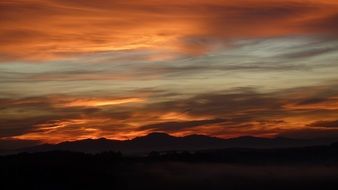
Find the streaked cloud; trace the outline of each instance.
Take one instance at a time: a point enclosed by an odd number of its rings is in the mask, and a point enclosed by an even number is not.
[[[315,87],[298,88],[262,93],[250,88],[234,89],[226,91],[208,93],[158,101],[147,101],[135,104],[120,104],[105,106],[87,106],[87,104],[79,106],[57,106],[59,102],[47,97],[18,99],[14,100],[2,100],[2,104],[7,106],[1,108],[3,114],[1,119],[3,128],[2,138],[14,138],[24,140],[36,140],[48,142],[57,142],[75,139],[104,137],[118,139],[128,139],[139,135],[157,131],[170,133],[174,135],[203,134],[224,137],[232,137],[244,135],[272,136],[289,134],[296,131],[321,130],[321,135],[331,132],[331,127],[325,127],[336,123],[338,109],[333,108],[334,104],[328,104],[323,108],[318,108],[318,102],[337,96],[336,85],[323,85]],[[305,104],[310,106],[305,109],[290,107],[289,104]],[[21,111],[28,110],[34,108],[35,113]],[[18,115],[20,113],[20,118],[15,119],[10,115]],[[72,99],[84,100],[76,97]],[[4,119],[9,117],[13,119]]]
[[[72,100],[67,102],[61,103],[56,103],[56,106],[65,107],[93,107],[106,106],[115,105],[133,103],[137,103],[145,101],[143,100],[145,99],[137,98],[124,98],[122,99],[84,99]]]
[[[127,139],[156,131],[167,132],[177,136],[197,133],[222,137],[233,137],[242,135],[315,137],[317,132],[322,136],[336,136],[335,125],[338,115],[338,93],[337,89],[338,55],[337,21],[338,5],[337,0],[280,0],[198,1],[106,0],[85,1],[81,0],[9,0],[0,2],[0,92],[0,138],[21,141],[56,142],[86,138],[101,138]]]
[[[133,50],[148,49],[167,52],[163,55],[196,55],[211,51],[219,46],[228,46],[226,42],[234,39],[268,37],[305,34],[303,35],[314,34],[336,37],[335,23],[338,5],[333,1],[303,1],[293,0],[287,1],[243,0],[234,2],[226,1],[169,1],[154,2],[150,0],[138,1],[104,1],[96,0],[91,2],[74,0],[64,1],[13,0],[1,2],[1,10],[2,26],[0,35],[2,40],[1,44],[2,60],[33,60],[37,61],[63,58],[73,56],[103,52],[111,52],[125,50]]]

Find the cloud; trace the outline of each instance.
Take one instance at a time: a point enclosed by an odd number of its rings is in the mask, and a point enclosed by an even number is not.
[[[286,57],[292,59],[301,59],[308,58],[321,55],[332,52],[336,52],[338,49],[338,47],[327,47],[325,48],[319,48],[313,49],[297,52],[295,52],[287,54],[281,55],[284,57]]]
[[[15,136],[31,132],[35,130],[37,125],[43,123],[49,122],[51,120],[59,118],[59,119],[68,117],[66,116],[62,116],[62,117],[55,115],[53,116],[41,116],[30,118],[31,117],[26,118],[16,119],[5,119],[1,118],[0,123],[1,129],[2,131],[0,135],[0,138],[14,137]]]
[[[227,121],[223,119],[211,119],[209,120],[198,120],[192,121],[174,122],[169,122],[157,123],[143,126],[138,129],[142,130],[159,131],[165,132],[182,131],[183,131],[190,128],[201,126],[205,126],[207,125],[221,123]]]
[[[338,118],[338,95],[336,79],[337,41],[336,23],[338,12],[338,3],[333,0],[304,1],[296,0],[282,0],[268,1],[264,0],[212,1],[200,0],[194,1],[110,0],[44,0],[11,0],[0,2],[0,62],[0,81],[2,89],[0,103],[1,138],[33,139],[48,142],[100,137],[126,139],[159,130],[177,135],[198,133],[223,137],[231,137],[243,135],[271,136],[299,130],[305,133],[320,129],[324,135],[334,128],[328,126]]]
[[[328,35],[328,37],[337,37],[338,27],[337,18],[338,20],[338,15],[337,11],[325,16],[313,19],[312,22],[307,25],[308,28],[316,32],[319,32]]]
[[[239,88],[198,94],[184,95],[170,94],[169,91],[144,90],[143,94],[148,92],[148,96],[141,96],[141,91],[137,92],[140,98],[145,98],[148,100],[140,103],[130,103],[102,106],[87,100],[102,100],[102,97],[89,98],[82,96],[62,96],[58,95],[15,99],[1,99],[1,114],[0,118],[2,129],[1,138],[11,138],[35,140],[40,140],[46,142],[56,142],[86,138],[94,138],[103,137],[117,139],[127,139],[154,131],[167,132],[176,135],[184,135],[197,133],[227,138],[245,135],[272,136],[300,130],[309,131],[320,128],[322,134],[329,134],[336,117],[338,111],[335,107],[338,92],[335,84],[303,87],[266,92],[260,92],[255,88]],[[104,100],[131,100],[127,97],[105,97]],[[76,106],[64,106],[76,102],[82,102]],[[313,137],[315,133],[311,133]]]
[[[313,123],[311,123],[307,126],[311,127],[330,128],[338,128],[338,120],[331,120],[329,121],[317,121]]]
[[[0,32],[1,60],[40,60],[61,59],[69,57],[97,53],[127,50],[159,50],[174,55],[199,55],[217,49],[219,45],[223,46],[234,39],[296,35],[303,34],[329,35],[336,38],[335,25],[338,5],[334,2],[326,1],[315,1],[307,2],[295,0],[291,1],[267,1],[261,0],[228,2],[230,1],[183,1],[165,1],[155,2],[150,0],[136,1],[107,1],[95,0],[90,2],[86,1],[55,1],[51,0],[43,1],[30,0],[26,1],[13,0],[0,3],[2,26]]]
[[[278,98],[270,95],[262,94],[258,93],[252,89],[247,89],[231,90],[227,92],[217,92],[211,93],[201,94],[185,99],[180,99],[172,101],[155,104],[148,107],[151,109],[161,109],[165,108],[169,110],[184,112],[189,113],[193,115],[232,115],[232,113],[236,113],[238,117],[240,115],[247,115],[250,113],[262,113],[273,110],[281,110],[281,104]]]
[[[80,134],[82,130],[86,131],[86,128],[91,127],[88,125],[98,125],[104,128],[110,124],[115,125],[124,126],[123,121],[130,117],[130,112],[132,107],[138,106],[134,104],[142,103],[143,99],[141,98],[124,98],[120,97],[108,98],[97,98],[75,97],[55,95],[56,96],[22,98],[20,99],[0,99],[1,104],[0,109],[1,113],[0,120],[0,124],[2,132],[0,137],[5,137],[20,136],[25,134],[38,133],[36,134],[42,133],[39,137],[45,138],[45,136],[51,134],[57,130],[60,134],[55,133],[55,139],[60,139],[59,135],[63,132],[63,136],[71,138],[74,133],[69,133],[69,126],[71,130],[75,123],[78,127],[77,130]],[[64,126],[65,128],[56,129],[52,126]],[[106,120],[110,121],[103,125],[100,123]],[[40,138],[36,139],[33,140],[41,140]]]
[[[58,103],[56,103],[56,106],[65,107],[92,107],[109,106],[123,104],[133,103],[137,103],[144,102],[144,99],[140,98],[124,98],[116,99],[92,98],[90,99],[78,99],[67,101],[63,103],[62,102]]]
[[[144,102],[146,97],[93,97],[77,96],[73,96],[59,95],[55,94],[55,95],[40,97],[31,97],[16,99],[0,99],[0,104],[1,102],[5,109],[5,106],[22,106],[45,107],[66,108],[69,107],[94,107],[107,106],[123,104]]]

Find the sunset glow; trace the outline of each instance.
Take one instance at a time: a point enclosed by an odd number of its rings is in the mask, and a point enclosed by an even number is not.
[[[302,137],[331,136],[338,133],[338,2],[334,0],[273,0],[240,0],[236,1],[216,0],[179,1],[127,0],[5,0],[0,2],[0,139],[36,140],[51,143],[89,138],[129,139],[153,132],[163,132],[178,136],[194,134],[202,134],[226,138],[248,135],[267,137],[283,136],[292,137]]]

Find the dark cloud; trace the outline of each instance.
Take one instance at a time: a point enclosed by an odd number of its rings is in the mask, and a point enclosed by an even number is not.
[[[317,121],[308,125],[309,127],[313,127],[328,128],[338,128],[338,120],[332,120],[328,121]]]
[[[314,98],[310,98],[300,101],[302,102],[298,102],[298,105],[308,105],[322,103],[327,101],[329,99],[322,97],[312,97]]]
[[[329,36],[337,37],[338,31],[338,10],[335,11],[335,12],[327,16],[325,16],[320,18],[314,19],[309,23],[306,26],[314,31],[323,33],[328,35]]]
[[[282,110],[282,105],[278,97],[272,96],[268,94],[257,93],[256,91],[248,89],[248,91],[220,92],[209,93],[197,95],[193,97],[187,99],[165,102],[157,104],[149,105],[149,109],[156,109],[160,110],[163,109],[175,111],[184,112],[194,115],[214,115],[225,118],[221,116],[234,116],[234,112],[237,116],[244,116],[242,115],[250,116],[251,114],[260,113],[265,114],[263,113],[269,112],[269,114],[273,114],[273,112]]]
[[[208,120],[200,120],[192,121],[174,122],[168,122],[158,123],[147,125],[140,127],[140,130],[145,130],[170,132],[184,130],[195,127],[201,126],[205,126],[211,124],[215,124],[224,122],[227,120],[221,119],[212,119]]]
[[[70,120],[84,119],[88,118],[108,118],[112,120],[118,120],[122,121],[131,117],[132,115],[130,108],[126,108],[122,106],[114,106],[114,108],[94,107],[64,107],[62,104],[58,105],[58,100],[69,100],[69,96],[54,95],[54,96],[31,97],[15,99],[0,99],[0,111],[3,115],[0,119],[0,127],[2,131],[0,137],[9,137],[26,134],[32,132],[37,132],[40,130],[41,124],[46,124],[51,126],[54,123]],[[79,100],[84,97],[71,97],[72,101]],[[75,129],[79,129],[82,127],[74,128]]]
[[[37,125],[40,124],[46,123],[52,120],[59,119],[63,119],[69,117],[67,116],[41,116],[39,117],[28,118],[12,119],[0,119],[0,127],[1,129],[0,138],[5,137],[10,137],[19,135],[27,133],[35,130],[38,129]]]

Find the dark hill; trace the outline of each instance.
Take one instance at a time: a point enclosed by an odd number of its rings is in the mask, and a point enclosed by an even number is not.
[[[57,144],[44,144],[27,148],[11,151],[9,153],[24,152],[37,152],[57,150],[61,150],[83,152],[93,153],[107,151],[121,151],[122,153],[133,154],[138,154],[147,153],[151,151],[155,151],[188,150],[188,151],[209,149],[236,148],[275,148],[298,147],[321,145],[327,145],[337,141],[337,139],[312,139],[308,140],[300,139],[293,139],[281,137],[271,138],[264,138],[249,136],[237,137],[239,138],[224,139],[200,135],[192,135],[181,137],[176,137],[163,133],[152,133],[145,136],[135,138],[131,140],[121,141],[102,138],[98,139],[87,139],[76,141],[64,142]]]

